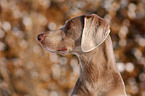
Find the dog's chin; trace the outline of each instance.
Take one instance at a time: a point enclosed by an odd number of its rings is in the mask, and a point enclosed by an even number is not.
[[[71,51],[72,50],[68,50],[64,51],[57,51],[57,54],[65,55],[68,54],[72,54]]]
[[[68,52],[58,52],[58,51],[55,53],[65,56],[67,54],[71,54]]]
[[[49,52],[58,54],[62,55],[71,54],[67,51],[64,51],[54,50],[47,48],[43,46],[44,50],[45,49]]]

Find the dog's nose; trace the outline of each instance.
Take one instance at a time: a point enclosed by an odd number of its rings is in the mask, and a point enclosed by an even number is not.
[[[40,41],[44,39],[45,35],[43,34],[39,34],[37,37],[38,40]]]

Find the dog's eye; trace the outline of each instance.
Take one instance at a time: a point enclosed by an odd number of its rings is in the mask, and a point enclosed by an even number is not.
[[[72,21],[68,21],[65,27],[66,27],[67,30],[71,29],[74,25],[75,27],[75,23]]]
[[[69,30],[71,27],[70,21],[68,24],[67,22],[66,29],[67,30]]]
[[[68,22],[64,29],[64,33],[67,34],[68,34],[70,29],[71,29],[71,24],[69,23]]]

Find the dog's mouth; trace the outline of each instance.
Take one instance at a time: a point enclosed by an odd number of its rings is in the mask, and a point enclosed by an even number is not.
[[[59,54],[63,55],[68,54],[70,53],[67,51],[67,48],[63,48],[58,50],[57,49],[56,53]]]
[[[65,48],[60,49],[56,50],[51,50],[53,49],[48,48],[42,44],[40,43],[43,48],[48,51],[54,53],[64,55],[69,54],[68,50]]]
[[[57,50],[59,52],[66,52],[67,50],[67,48],[62,48]]]

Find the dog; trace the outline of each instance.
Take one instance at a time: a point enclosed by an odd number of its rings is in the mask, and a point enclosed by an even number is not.
[[[79,67],[80,67],[78,80],[77,80],[72,92],[71,92],[70,96],[127,96],[125,90],[125,88],[124,83],[120,74],[117,68],[114,55],[111,38],[109,35],[110,31],[110,27],[108,23],[102,18],[94,14],[90,14],[92,15],[84,15],[73,18],[67,21],[63,27],[57,30],[48,32],[42,33],[37,36],[37,38],[39,42],[44,48],[50,52],[56,53],[59,54],[74,54],[78,57],[80,62]]]

